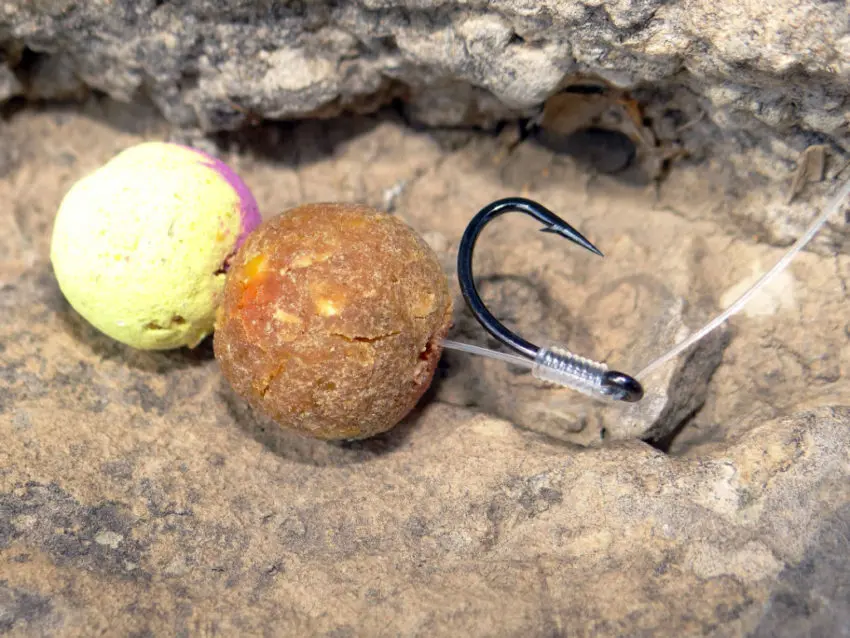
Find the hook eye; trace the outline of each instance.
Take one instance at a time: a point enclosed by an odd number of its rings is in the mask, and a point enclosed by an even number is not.
[[[603,388],[610,393],[611,398],[617,400],[631,403],[640,401],[644,395],[644,389],[639,381],[627,374],[615,370],[606,372],[603,376]]]

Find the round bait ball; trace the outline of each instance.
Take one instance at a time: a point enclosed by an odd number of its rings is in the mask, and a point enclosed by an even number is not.
[[[118,341],[139,349],[169,349],[185,346],[194,347],[213,330],[216,310],[222,293],[228,261],[250,231],[257,227],[261,220],[256,202],[244,182],[226,165],[205,153],[175,144],[152,142],[133,146],[75,184],[64,197],[56,216],[51,245],[51,262],[61,290],[73,308],[96,328]]]
[[[263,223],[246,241],[233,260],[216,325],[214,348],[224,374],[238,395],[285,428],[319,439],[347,439],[368,437],[392,428],[412,409],[430,384],[441,350],[440,344],[451,324],[452,305],[447,280],[433,251],[412,229],[396,218],[359,205],[316,204],[298,207]]]

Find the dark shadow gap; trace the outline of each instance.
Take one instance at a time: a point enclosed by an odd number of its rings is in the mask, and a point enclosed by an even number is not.
[[[670,455],[672,446],[677,438],[693,421],[703,406],[702,404],[687,414],[682,421],[673,428],[669,433],[662,437],[654,439],[645,439],[644,442],[655,449],[665,454]]]

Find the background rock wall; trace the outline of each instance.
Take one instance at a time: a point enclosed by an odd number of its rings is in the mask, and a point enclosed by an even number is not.
[[[676,111],[685,145],[692,150],[717,138],[715,126],[733,133],[740,145],[762,144],[772,154],[789,160],[814,141],[838,144],[847,138],[850,31],[845,3],[809,0],[721,3],[710,0],[602,0],[394,1],[325,2],[117,0],[14,0],[0,5],[0,101],[20,94],[30,99],[77,97],[93,88],[119,100],[150,99],[176,127],[206,131],[231,130],[260,119],[302,118],[348,110],[370,110],[395,98],[403,98],[410,118],[431,125],[487,125],[501,119],[534,114],[547,98],[578,77],[596,77],[632,90],[660,111]]]

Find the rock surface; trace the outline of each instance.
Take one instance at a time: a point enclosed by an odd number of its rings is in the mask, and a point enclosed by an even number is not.
[[[233,396],[206,347],[192,352],[134,353],[98,334],[71,311],[55,284],[47,261],[49,232],[58,202],[72,182],[133,142],[167,137],[170,130],[143,108],[93,100],[81,111],[21,111],[0,127],[4,148],[16,149],[0,178],[0,602],[0,633],[27,636],[153,635],[502,636],[594,635],[837,636],[848,627],[846,527],[850,524],[850,390],[847,255],[804,253],[773,289],[756,300],[707,353],[713,358],[686,387],[673,390],[665,371],[650,386],[679,412],[703,406],[690,420],[679,413],[654,448],[634,438],[652,423],[617,417],[571,393],[535,387],[526,376],[455,352],[444,355],[441,377],[415,413],[389,434],[357,444],[333,445],[282,435]],[[574,159],[527,141],[508,154],[502,140],[485,135],[412,133],[391,116],[262,129],[224,142],[228,161],[244,176],[268,215],[306,201],[362,201],[394,212],[424,234],[453,276],[455,248],[464,226],[480,205],[520,191],[562,214],[607,253],[603,261],[542,233],[524,216],[507,216],[487,228],[475,257],[483,293],[498,315],[529,338],[562,340],[573,349],[633,371],[706,318],[745,280],[772,264],[782,253],[723,222],[732,207],[748,215],[747,201],[722,198],[724,177],[708,164],[677,169],[658,191],[594,172]],[[487,343],[457,296],[456,338]]]
[[[110,0],[60,2],[6,2],[0,6],[0,102],[17,94],[31,100],[81,99],[88,91],[104,92],[116,100],[151,100],[172,125],[193,133],[241,129],[262,120],[325,117],[348,111],[366,112],[400,99],[408,118],[429,126],[492,126],[501,121],[538,116],[567,87],[593,79],[630,92],[607,101],[582,94],[560,112],[577,128],[598,124],[626,132],[654,173],[663,173],[668,159],[721,157],[743,177],[735,189],[754,197],[744,222],[774,244],[788,244],[812,214],[801,199],[794,205],[749,189],[757,174],[767,181],[763,190],[787,190],[802,153],[812,144],[825,144],[830,176],[844,166],[848,137],[850,74],[850,24],[844,3],[790,0],[729,6],[709,0],[576,1],[383,1],[283,3],[257,0],[241,3]]]
[[[533,111],[575,77],[598,77],[620,87],[637,89],[645,98],[686,118],[703,118],[742,137],[741,143],[777,144],[772,152],[799,152],[814,139],[846,140],[850,78],[850,28],[844,3],[790,0],[729,6],[708,0],[652,0],[604,2],[593,0],[467,2],[435,0],[282,3],[260,0],[239,3],[105,0],[84,3],[62,0],[58,2],[7,2],[0,6],[0,49],[5,50],[6,63],[28,78],[20,92],[34,98],[77,94],[82,85],[125,101],[142,95],[152,100],[174,125],[212,130],[233,129],[253,118],[292,118],[347,109],[370,109],[395,97],[404,97],[413,116],[432,125],[484,124]]]

